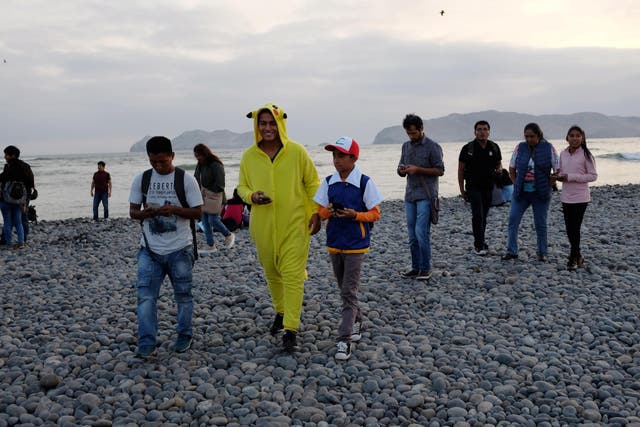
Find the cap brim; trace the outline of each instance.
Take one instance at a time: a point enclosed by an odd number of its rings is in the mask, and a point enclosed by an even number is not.
[[[324,148],[328,151],[339,151],[345,154],[350,154],[349,151],[348,151],[341,147],[331,144],[327,144]]]

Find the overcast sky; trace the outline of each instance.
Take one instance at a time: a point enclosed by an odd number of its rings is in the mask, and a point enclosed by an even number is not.
[[[537,114],[595,111],[610,115],[640,116],[640,0],[543,0],[533,1],[423,0],[396,2],[384,0],[354,1],[263,1],[1,0],[0,9],[0,145],[16,144],[26,153],[48,154],[128,151],[131,144],[147,135],[162,134],[172,138],[189,129],[248,131],[252,127],[245,113],[268,102],[278,102],[288,113],[289,137],[312,146],[345,135],[368,144],[382,128],[399,124],[405,113],[414,112],[428,118],[490,109]]]

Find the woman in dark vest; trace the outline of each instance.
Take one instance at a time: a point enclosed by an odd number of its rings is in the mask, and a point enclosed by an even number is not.
[[[535,123],[528,123],[524,129],[525,141],[518,144],[513,152],[509,167],[510,178],[514,183],[514,190],[509,218],[507,252],[501,259],[506,260],[518,258],[518,229],[525,211],[532,205],[534,221],[537,237],[537,256],[539,261],[547,261],[547,216],[551,198],[551,188],[555,183],[551,176],[552,172],[558,169],[558,156],[556,151],[550,143],[544,139],[542,129]]]

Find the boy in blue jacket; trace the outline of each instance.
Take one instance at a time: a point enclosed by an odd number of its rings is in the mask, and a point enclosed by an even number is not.
[[[361,337],[362,318],[357,295],[360,282],[360,275],[364,254],[369,251],[371,223],[380,219],[379,203],[384,199],[372,179],[362,173],[356,165],[359,154],[359,147],[356,141],[348,137],[341,137],[334,143],[326,145],[325,149],[332,152],[336,172],[322,180],[321,184],[314,197],[319,206],[318,211],[321,219],[327,219],[327,247],[338,284],[342,301],[342,316],[338,331],[337,351],[334,357],[338,360],[348,360],[351,355],[351,342],[358,341]]]

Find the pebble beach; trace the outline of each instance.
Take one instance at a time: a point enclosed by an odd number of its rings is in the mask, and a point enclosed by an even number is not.
[[[170,283],[165,280],[159,303],[159,350],[157,360],[136,359],[136,254],[140,237],[140,224],[125,217],[95,223],[88,218],[38,222],[32,226],[27,249],[0,249],[0,425],[175,426],[179,425],[260,426],[480,426],[640,425],[640,214],[640,185],[594,187],[582,230],[582,248],[586,266],[572,273],[565,268],[569,250],[558,193],[554,193],[549,214],[549,261],[537,262],[531,208],[526,212],[520,227],[520,259],[504,261],[509,205],[491,209],[487,228],[488,256],[480,257],[472,254],[471,213],[461,198],[442,198],[440,224],[432,227],[433,277],[428,283],[402,279],[398,273],[411,267],[402,201],[383,201],[381,219],[373,230],[371,252],[365,257],[359,295],[364,316],[363,337],[346,363],[334,359],[340,300],[324,242],[324,229],[312,238],[298,351],[290,355],[281,351],[281,336],[274,338],[267,332],[275,314],[248,230],[238,230],[235,246],[198,259],[194,268],[194,343],[190,351],[179,355],[170,351],[175,337],[175,309]],[[221,247],[222,235],[214,235]]]

